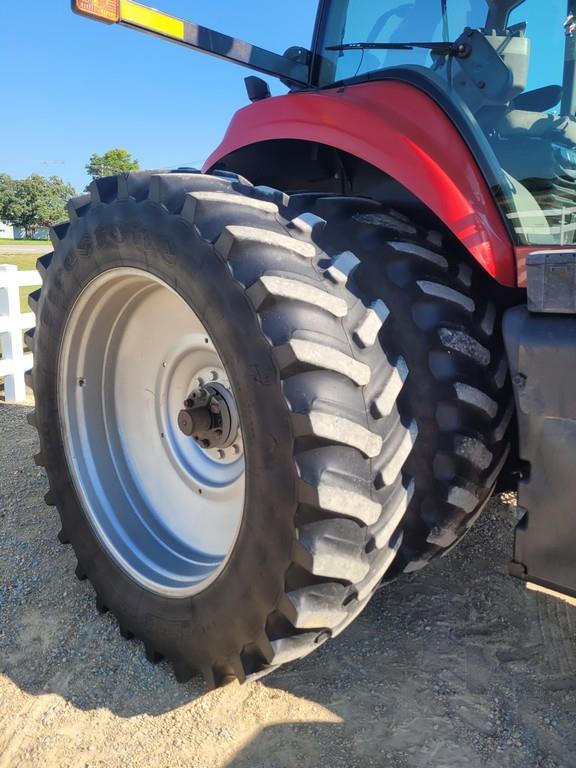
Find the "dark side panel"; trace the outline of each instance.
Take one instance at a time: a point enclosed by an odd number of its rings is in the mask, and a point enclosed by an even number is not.
[[[519,425],[521,459],[526,463],[526,474],[519,487],[519,504],[528,511],[517,529],[512,573],[527,581],[576,597],[576,317],[529,313],[525,306],[508,310],[504,323],[504,333],[514,385]]]

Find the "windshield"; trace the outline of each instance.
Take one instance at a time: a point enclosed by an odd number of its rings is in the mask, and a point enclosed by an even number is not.
[[[394,66],[415,66],[440,82],[472,124],[488,141],[493,165],[500,164],[501,184],[494,191],[520,244],[574,244],[576,240],[576,23],[566,19],[576,0],[457,0],[331,0],[319,39],[319,84],[323,86],[369,75]],[[466,41],[467,55],[457,56],[454,49],[440,44]],[[399,43],[421,45],[398,50]]]
[[[441,0],[369,0],[338,0],[332,3],[326,38],[326,46],[364,42],[373,43],[385,43],[447,41],[451,35],[459,36],[466,26],[482,27],[486,21],[487,9],[485,0],[446,0],[447,12],[445,21],[442,15]],[[431,53],[425,50],[403,51],[370,51],[324,52],[325,60],[321,79],[330,81],[346,79],[386,67],[404,64],[432,65]]]

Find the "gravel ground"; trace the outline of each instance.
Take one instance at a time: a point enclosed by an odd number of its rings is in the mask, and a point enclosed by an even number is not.
[[[114,619],[96,614],[91,585],[75,581],[72,550],[57,543],[57,513],[44,507],[45,477],[29,457],[37,450],[35,434],[25,421],[26,408],[0,406],[0,767],[86,768],[128,766],[211,768],[356,768],[576,768],[576,609],[526,590],[506,575],[517,511],[512,500],[494,500],[473,532],[454,554],[423,572],[382,590],[352,628],[314,655],[259,682],[205,694],[199,681],[179,687],[165,662],[153,668],[144,659],[142,646],[121,640]]]

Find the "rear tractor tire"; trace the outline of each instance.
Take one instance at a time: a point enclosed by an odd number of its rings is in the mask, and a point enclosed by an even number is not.
[[[288,197],[229,175],[133,173],[95,182],[88,193],[69,204],[70,221],[52,230],[54,253],[39,260],[44,286],[30,298],[38,323],[29,340],[35,360],[31,379],[37,406],[30,419],[40,434],[39,464],[45,467],[51,487],[46,501],[57,507],[62,522],[61,541],[72,544],[78,561],[76,575],[94,585],[98,610],[114,614],[124,637],[141,639],[149,660],[169,659],[181,681],[200,671],[210,687],[258,676],[306,655],[343,630],[364,607],[397,558],[413,480],[402,472],[418,433],[415,419],[402,417],[396,402],[409,369],[381,351],[390,312],[382,299],[366,301],[355,278],[359,261],[354,254],[336,249],[329,255],[316,244],[326,224],[316,216],[287,217]]]
[[[304,194],[291,196],[289,209],[294,217],[301,211],[312,211],[328,223],[318,234],[317,244],[329,254],[349,249],[360,261],[354,273],[355,291],[367,305],[385,305],[391,316],[378,333],[384,361],[392,363],[395,372],[391,381],[386,378],[389,368],[375,374],[366,391],[372,409],[386,414],[389,407],[396,407],[403,423],[411,425],[412,442],[406,435],[395,452],[396,467],[404,466],[409,504],[401,524],[402,544],[394,565],[387,572],[388,579],[403,571],[418,571],[432,559],[451,550],[471,528],[491,496],[510,453],[514,403],[501,331],[502,310],[505,305],[490,281],[453,239],[371,199]],[[387,486],[391,462],[380,468],[376,459],[375,485]]]
[[[38,326],[28,340],[34,351],[35,424],[41,441],[37,462],[46,467],[50,485],[47,502],[57,507],[62,521],[61,542],[72,544],[78,560],[77,577],[92,581],[98,610],[114,613],[123,636],[140,638],[150,661],[168,658],[181,681],[201,671],[210,687],[257,677],[309,653],[340,632],[360,613],[382,581],[419,568],[456,544],[469,529],[490,496],[508,453],[513,404],[500,332],[500,318],[483,277],[444,238],[367,199],[293,195],[255,187],[237,175],[134,173],[99,181],[70,205],[70,222],[53,229],[54,253],[39,260],[44,286],[30,298]]]

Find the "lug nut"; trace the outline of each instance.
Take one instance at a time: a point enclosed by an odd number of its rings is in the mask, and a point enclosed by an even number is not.
[[[513,384],[520,389],[524,389],[526,387],[527,383],[527,377],[521,373],[517,373],[513,378]]]

